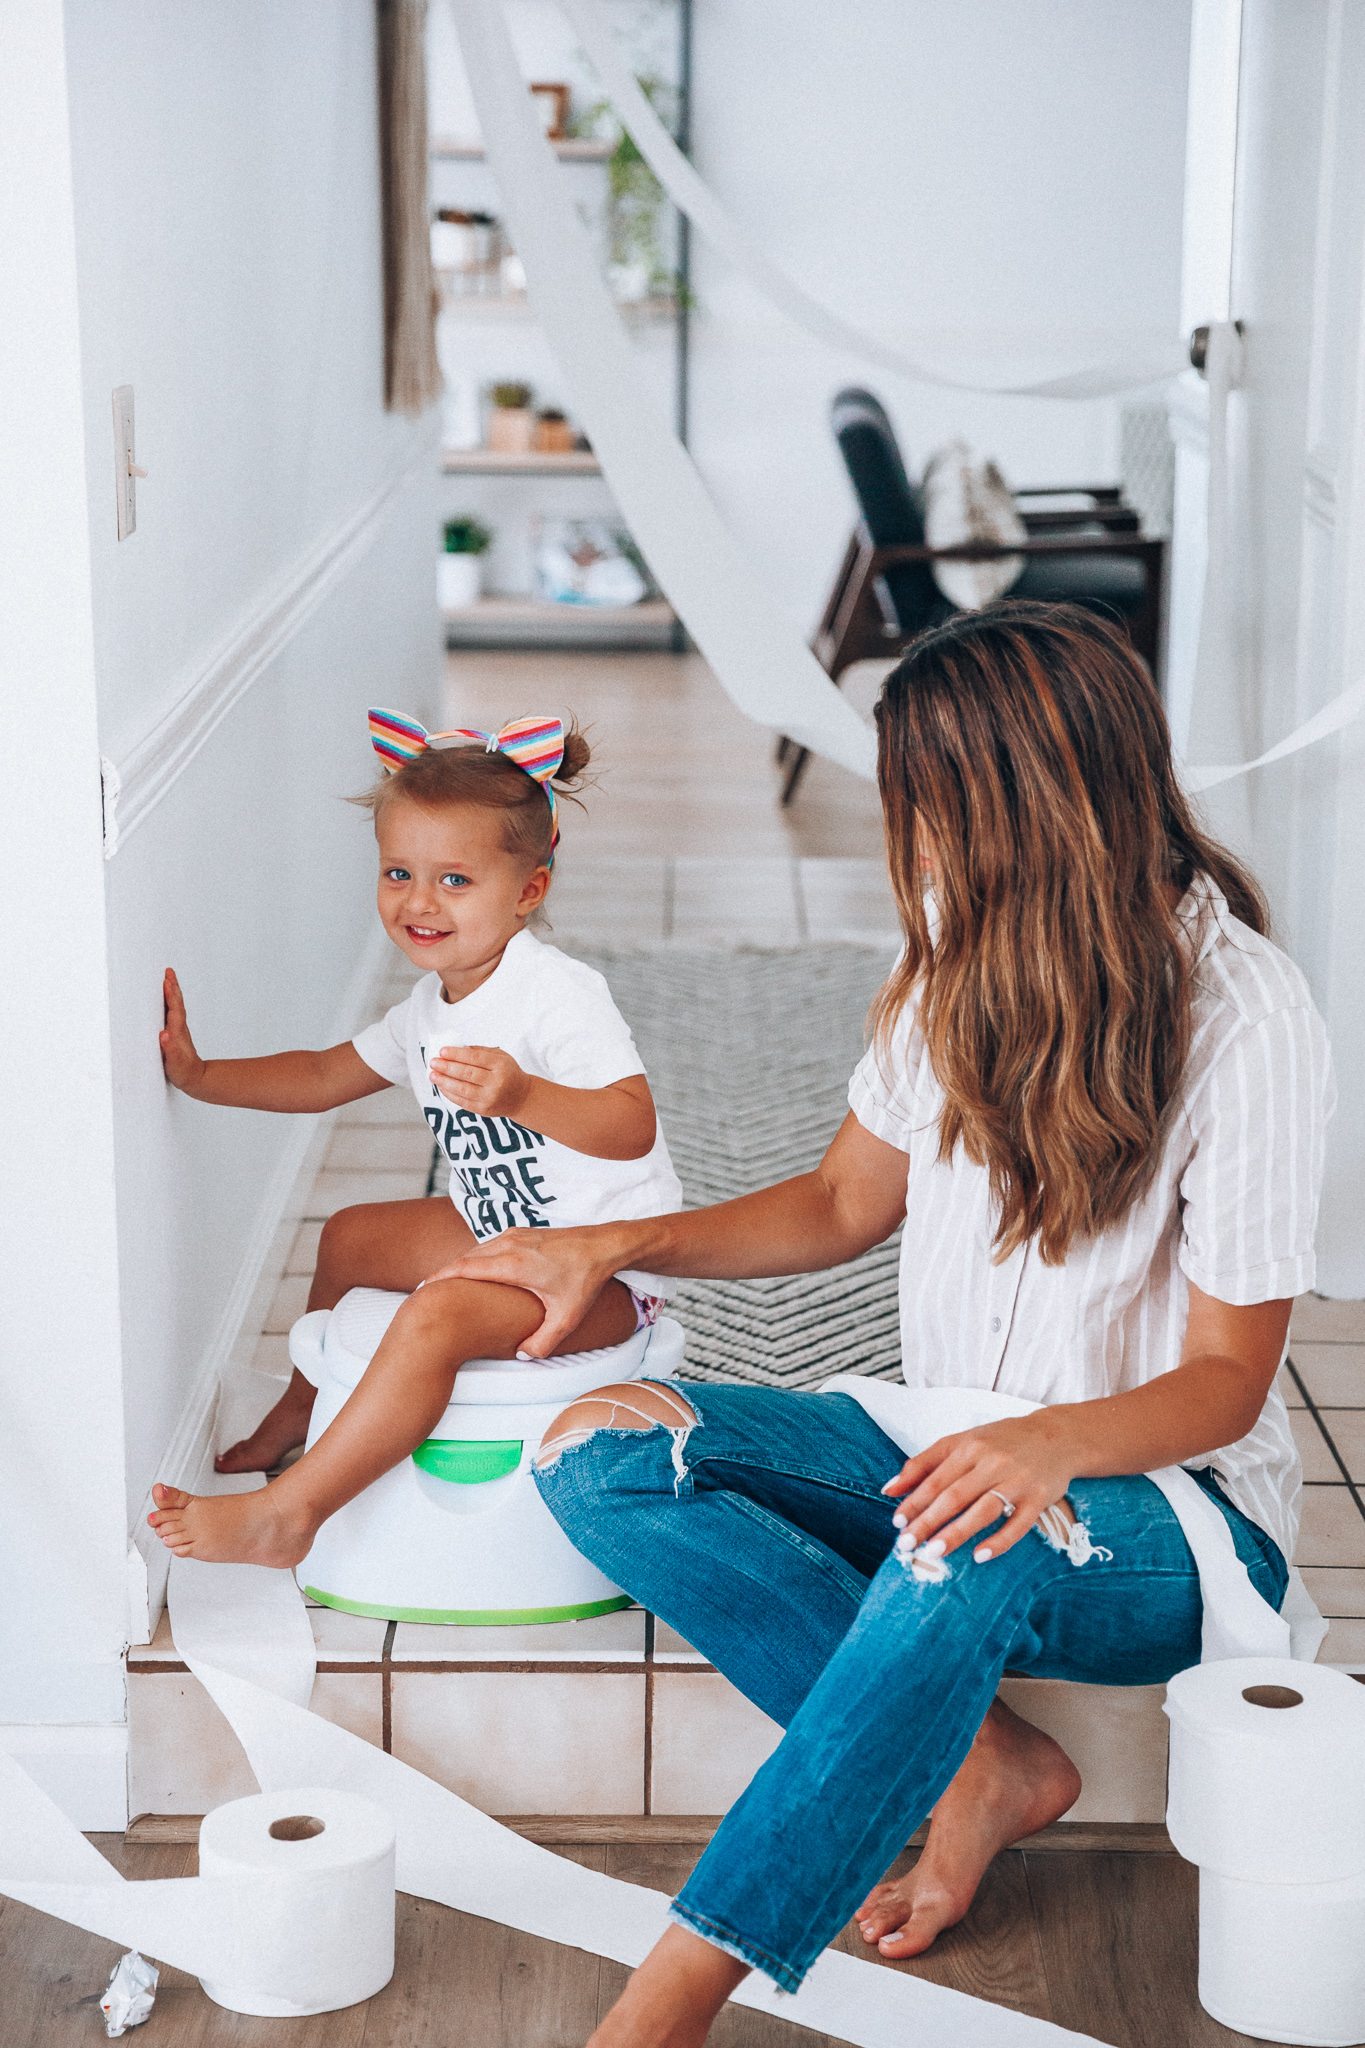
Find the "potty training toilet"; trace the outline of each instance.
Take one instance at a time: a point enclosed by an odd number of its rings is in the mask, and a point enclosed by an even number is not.
[[[683,1332],[667,1318],[616,1346],[578,1354],[557,1365],[485,1360],[468,1362],[457,1373],[452,1400],[433,1436],[324,1523],[295,1575],[308,1598],[349,1613],[419,1623],[499,1625],[568,1621],[622,1609],[633,1603],[570,1543],[538,1495],[530,1465],[553,1420],[577,1396],[649,1370],[651,1377],[668,1377],[683,1363]],[[405,1295],[355,1288],[332,1310],[312,1311],[294,1324],[288,1343],[292,1362],[318,1389],[307,1439],[309,1448],[330,1424],[360,1379]]]

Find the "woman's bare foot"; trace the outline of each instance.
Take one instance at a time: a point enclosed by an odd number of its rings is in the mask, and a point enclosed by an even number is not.
[[[685,1928],[671,1924],[630,1980],[621,1996],[592,2035],[586,2048],[702,2048],[714,2018],[738,1984],[749,1974],[748,1967]]]
[[[995,1701],[965,1761],[933,1811],[928,1841],[914,1869],[901,1879],[876,1886],[855,1916],[864,1940],[890,1958],[910,1957],[927,1950],[940,1932],[964,1918],[989,1863],[999,1851],[1059,1819],[1074,1804],[1081,1791],[1081,1777],[1059,1744]]]
[[[232,1474],[271,1470],[288,1451],[304,1444],[317,1390],[295,1369],[288,1389],[251,1435],[214,1458],[215,1468],[219,1473]]]
[[[215,1562],[247,1562],[278,1567],[293,1567],[307,1554],[317,1527],[301,1520],[278,1499],[275,1484],[246,1494],[199,1497],[159,1484],[152,1489],[158,1507],[147,1520],[174,1555]]]

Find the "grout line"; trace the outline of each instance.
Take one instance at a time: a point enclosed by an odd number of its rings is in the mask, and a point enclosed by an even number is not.
[[[385,1754],[392,1754],[392,1667],[391,1654],[397,1626],[396,1620],[389,1619],[382,1648],[381,1679],[381,1745]]]
[[[1365,1518],[1365,1505],[1362,1501],[1360,1491],[1322,1418],[1322,1414],[1310,1393],[1291,1356],[1287,1356],[1285,1363],[1304,1402],[1306,1408],[1311,1415],[1341,1472],[1343,1479],[1360,1514]]]
[[[663,877],[662,938],[667,941],[674,937],[676,895],[676,865],[673,857],[665,858]]]
[[[790,859],[790,877],[798,941],[806,944],[809,940],[809,927],[808,910],[801,876],[800,863],[796,856]]]
[[[652,1813],[653,1721],[655,1672],[654,1661],[655,1635],[655,1618],[652,1612],[645,1610],[645,1643],[644,1647],[645,1679],[643,1756],[643,1788],[642,1813],[647,1816]]]

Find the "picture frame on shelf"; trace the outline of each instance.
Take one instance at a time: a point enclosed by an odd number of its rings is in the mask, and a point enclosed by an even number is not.
[[[547,140],[558,142],[567,138],[569,125],[571,100],[571,87],[567,82],[531,82],[528,89],[536,103],[543,133]]]

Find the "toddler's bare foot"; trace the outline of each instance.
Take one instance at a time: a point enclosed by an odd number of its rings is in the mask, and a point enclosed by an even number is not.
[[[287,1452],[305,1442],[316,1390],[296,1369],[290,1386],[252,1434],[215,1457],[215,1470],[225,1474],[272,1470]]]
[[[876,1886],[854,1916],[865,1939],[887,1957],[899,1958],[922,1954],[943,1930],[964,1918],[990,1861],[1001,1850],[1061,1818],[1081,1794],[1081,1778],[1059,1745],[997,1701],[992,1707],[966,1760],[933,1811],[928,1841],[914,1869],[902,1878]]]
[[[199,1497],[159,1484],[152,1489],[158,1509],[148,1516],[149,1523],[175,1555],[216,1562],[247,1562],[278,1567],[293,1567],[307,1554],[316,1530],[278,1501],[274,1484],[247,1494]]]

